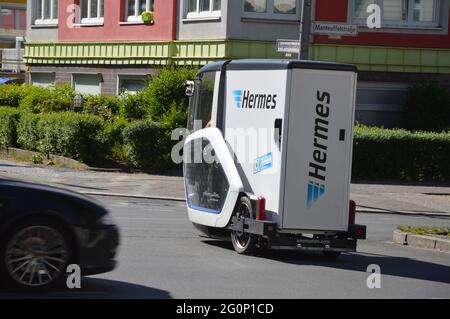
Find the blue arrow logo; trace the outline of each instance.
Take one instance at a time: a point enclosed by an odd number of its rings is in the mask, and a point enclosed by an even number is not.
[[[307,200],[307,208],[311,208],[313,204],[317,202],[321,196],[322,197],[325,193],[325,186],[321,184],[312,182],[310,181],[308,185]]]
[[[234,99],[237,107],[240,108],[241,108],[242,96],[242,90],[233,90]]]

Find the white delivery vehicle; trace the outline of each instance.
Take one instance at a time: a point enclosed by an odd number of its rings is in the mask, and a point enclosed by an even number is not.
[[[336,257],[342,252],[356,251],[357,239],[366,239],[366,226],[355,225],[355,203],[349,200],[352,157],[353,127],[357,74],[355,66],[330,63],[303,61],[271,60],[237,60],[212,63],[202,68],[194,81],[188,81],[186,92],[191,98],[188,124],[190,132],[184,143],[184,177],[189,219],[203,235],[213,238],[230,237],[236,251],[241,254],[249,254],[256,247],[323,251],[327,256]]]

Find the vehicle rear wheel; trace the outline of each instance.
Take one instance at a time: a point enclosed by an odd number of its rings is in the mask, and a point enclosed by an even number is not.
[[[231,231],[231,240],[235,251],[239,254],[246,255],[250,255],[254,250],[256,243],[257,239],[257,235],[250,234],[243,232]],[[248,197],[242,196],[239,201],[235,211],[235,215],[242,218],[255,218],[255,214],[253,211],[250,199]]]
[[[6,236],[3,240],[0,247],[0,277],[5,281],[6,286],[15,290],[28,291],[39,291],[47,289],[57,284],[63,278],[67,267],[73,255],[68,235],[64,228],[56,223],[42,219],[35,219],[23,222],[13,228]]]

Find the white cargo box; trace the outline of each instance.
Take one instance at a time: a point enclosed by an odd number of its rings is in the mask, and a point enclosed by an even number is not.
[[[349,231],[349,200],[352,156],[353,128],[357,74],[355,66],[330,63],[274,60],[241,60],[210,64],[199,71],[191,104],[189,124],[194,133],[186,139],[184,173],[189,216],[194,224],[212,229],[230,227],[240,198],[244,195],[252,199],[265,197],[264,220],[273,222],[279,232],[298,234],[336,233]],[[214,150],[215,163],[192,162],[194,144],[207,146]]]

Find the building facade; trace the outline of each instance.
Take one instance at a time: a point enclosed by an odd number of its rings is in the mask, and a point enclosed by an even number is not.
[[[449,24],[450,0],[316,0],[314,20],[318,22],[332,22],[358,25],[358,36],[335,38],[315,34],[310,52],[311,59],[357,64],[359,72],[356,118],[359,122],[390,127],[400,126],[401,111],[408,85],[431,80],[450,87],[450,45]],[[381,28],[370,29],[367,25],[367,7],[371,4],[379,4],[381,18]]]
[[[59,0],[32,0],[27,2],[29,7],[26,53],[26,61],[29,69],[28,82],[45,86],[55,83],[63,83],[70,82],[79,93],[115,95],[123,91],[133,92],[144,86],[149,77],[154,74],[156,66],[169,64],[168,53],[171,41],[176,38],[176,0]],[[154,12],[153,21],[143,21],[140,15],[144,12]]]
[[[300,0],[274,0],[294,4],[289,13],[281,6],[272,4],[270,16],[256,12],[251,12],[247,4],[241,1],[209,0],[87,0],[83,1],[63,0],[30,0],[28,4],[28,18],[27,41],[25,58],[28,66],[28,82],[40,85],[47,85],[54,83],[71,82],[74,88],[84,93],[118,94],[122,89],[132,90],[142,85],[148,75],[152,75],[157,67],[165,65],[204,65],[212,61],[229,58],[274,58],[283,56],[276,52],[275,41],[280,33],[286,36],[295,36],[298,32]],[[139,14],[145,11],[154,11],[154,19],[153,23],[143,23]]]
[[[118,94],[121,90],[132,91],[143,85],[145,78],[161,65],[204,65],[209,62],[224,59],[253,58],[284,58],[276,49],[276,39],[298,39],[301,0],[55,0],[30,0],[28,4],[28,27],[26,51],[26,61],[29,67],[29,82],[44,85],[55,82],[71,82],[76,89],[85,93]],[[450,47],[449,24],[450,0],[312,0],[312,22],[356,24],[359,30],[357,36],[330,37],[325,35],[314,35],[310,36],[309,59],[356,64],[360,72],[357,102],[357,120],[364,123],[389,126],[398,126],[402,104],[408,85],[419,81],[436,80],[450,87]],[[380,9],[381,28],[371,29],[367,26],[367,7],[371,4],[378,4]],[[155,16],[150,23],[143,23],[140,13],[153,10]]]
[[[25,36],[26,30],[26,0],[11,0],[7,1],[0,1],[0,48],[15,48],[16,44],[16,37],[21,37]]]

